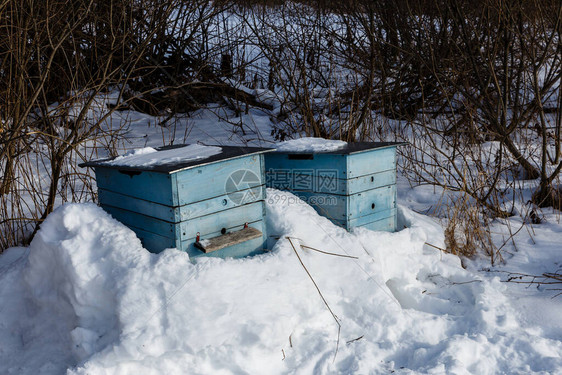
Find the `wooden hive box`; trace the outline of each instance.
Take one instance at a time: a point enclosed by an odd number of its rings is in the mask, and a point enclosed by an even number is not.
[[[135,232],[149,251],[157,253],[167,248],[175,248],[185,251],[192,257],[204,256],[231,257],[237,258],[262,252],[266,245],[264,159],[262,154],[270,149],[250,147],[221,146],[220,153],[204,158],[184,161],[173,160],[160,164],[136,166],[120,165],[113,159],[93,161],[80,165],[94,168],[96,179],[100,206]],[[160,148],[152,154],[156,160],[161,152],[176,152],[187,145]]]
[[[275,151],[265,155],[266,177],[266,185],[273,188],[290,191],[308,203],[317,210],[319,214],[328,218],[334,223],[348,230],[357,227],[364,227],[372,230],[395,231],[397,226],[396,205],[396,147],[402,143],[378,142],[359,142],[348,144],[339,150],[313,153],[307,152]]]

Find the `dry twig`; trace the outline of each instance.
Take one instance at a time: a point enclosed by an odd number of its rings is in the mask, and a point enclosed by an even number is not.
[[[341,330],[341,324],[339,321],[339,319],[332,310],[330,306],[322,293],[315,280],[312,276],[307,268],[304,264],[290,237],[286,237],[289,241],[290,244],[301,265],[314,285],[322,300],[325,305],[332,316],[338,327],[337,339],[336,348],[334,355],[334,362],[337,355],[339,347],[340,336]]]

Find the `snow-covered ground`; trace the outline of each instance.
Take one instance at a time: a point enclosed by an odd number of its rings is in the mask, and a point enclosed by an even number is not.
[[[437,202],[441,195],[429,187],[411,188],[403,178],[399,178],[398,191],[400,231],[392,234],[359,229],[351,234],[337,227],[293,195],[268,189],[267,212],[270,252],[240,260],[205,258],[191,262],[187,255],[172,248],[156,255],[144,250],[135,234],[92,203],[63,205],[48,217],[29,247],[8,249],[0,257],[0,374],[274,374],[562,374],[562,296],[545,286],[505,282],[510,276],[558,271],[561,267],[562,231],[559,212],[542,210],[542,224],[523,227],[519,218],[492,224],[493,240],[501,245],[508,236],[507,222],[516,235],[501,248],[505,261],[492,267],[486,257],[464,260],[464,269],[459,258],[437,249],[445,247],[442,227],[433,219],[417,213]],[[174,144],[199,141],[206,145],[246,144],[257,146],[271,146],[269,118],[258,110],[236,119],[227,110],[218,117],[209,111],[200,111],[165,128],[155,125],[154,118],[131,112],[115,113],[114,123],[127,123],[127,148],[157,147],[175,140]]]
[[[431,373],[482,374],[505,373],[554,373],[562,371],[562,351],[559,300],[548,300],[552,294],[501,282],[498,274],[463,269],[458,258],[424,244],[443,246],[441,229],[432,220],[401,206],[400,221],[406,228],[394,234],[359,230],[351,234],[337,227],[290,194],[269,189],[267,211],[270,234],[280,237],[269,253],[241,260],[201,259],[192,264],[186,254],[171,248],[156,256],[145,251],[134,233],[93,204],[70,204],[61,207],[49,216],[29,248],[12,248],[0,257],[0,297],[2,301],[0,333],[0,372],[17,374],[62,373],[91,374],[230,374]],[[534,256],[531,245],[522,247],[520,258]],[[310,248],[347,256],[343,257],[316,252]],[[543,245],[543,251],[557,251]]]

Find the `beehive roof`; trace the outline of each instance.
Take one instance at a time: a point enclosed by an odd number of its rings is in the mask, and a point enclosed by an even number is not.
[[[177,161],[135,166],[125,164],[111,163],[118,157],[95,160],[80,164],[81,167],[103,168],[107,168],[131,171],[148,171],[162,173],[175,173],[184,170],[208,164],[266,152],[274,150],[270,148],[233,146],[215,146],[221,148],[220,152],[210,156],[195,159],[181,160]],[[150,154],[157,157],[156,153],[160,151],[165,151],[177,149],[187,146],[189,146],[185,144],[180,145],[168,146],[157,148],[155,154]]]
[[[289,151],[281,150],[283,151],[275,151],[275,152],[287,154],[331,154],[344,155],[358,153],[368,151],[375,149],[385,148],[390,147],[394,147],[406,144],[405,142],[351,142],[340,148],[335,150],[325,151],[311,151],[307,150]]]

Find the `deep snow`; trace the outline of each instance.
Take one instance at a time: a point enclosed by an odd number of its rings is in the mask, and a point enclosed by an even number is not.
[[[408,227],[396,233],[374,232],[362,229],[349,233],[316,214],[312,208],[290,194],[268,189],[267,220],[272,245],[269,253],[241,260],[205,258],[191,262],[187,255],[172,248],[154,256],[143,249],[135,234],[93,204],[67,204],[50,215],[28,248],[12,248],[0,257],[0,374],[58,374],[68,369],[68,374],[333,374],[401,373],[494,374],[560,373],[562,369],[562,345],[559,332],[544,332],[539,321],[533,323],[520,314],[519,300],[506,297],[518,293],[494,274],[462,269],[459,258],[424,244],[443,246],[442,228],[430,219],[400,206],[400,224]],[[342,327],[338,344],[338,326],[305,270],[310,273]],[[317,252],[307,247],[358,258],[338,257]],[[559,300],[552,300],[554,312],[561,306]],[[558,320],[559,314],[544,318]],[[295,250],[307,268],[300,264]]]

